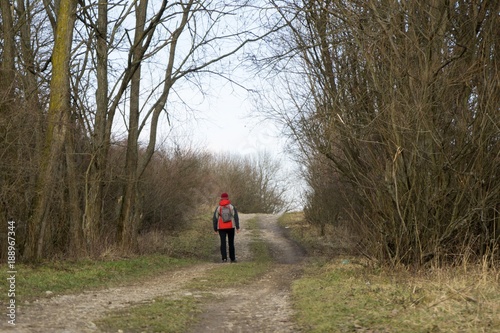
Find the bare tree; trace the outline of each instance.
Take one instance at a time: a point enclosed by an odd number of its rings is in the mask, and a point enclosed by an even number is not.
[[[155,150],[158,125],[161,113],[166,109],[169,97],[178,81],[184,80],[198,73],[206,72],[211,70],[211,66],[236,53],[248,43],[263,38],[246,29],[242,31],[230,31],[221,35],[217,33],[217,29],[224,19],[231,16],[246,5],[229,5],[217,2],[207,2],[187,1],[167,6],[166,2],[151,20],[149,26],[143,35],[136,35],[143,44],[134,43],[141,50],[140,54],[144,57],[152,40],[153,34],[160,24],[167,25],[177,22],[169,31],[165,44],[155,45],[148,57],[152,56],[164,48],[167,52],[163,79],[160,83],[149,108],[142,114],[143,120],[139,123],[139,106],[137,105],[138,91],[131,91],[131,107],[129,113],[129,124],[126,173],[128,182],[122,203],[122,213],[120,218],[122,247],[136,249],[137,232],[141,219],[140,204],[135,202],[140,199],[137,189],[137,185]],[[145,126],[149,126],[149,137],[144,154],[138,157],[138,139]],[[214,52],[210,51],[221,47],[221,52]],[[140,68],[138,68],[134,75],[140,75]],[[230,47],[221,45],[224,40]],[[162,16],[163,12],[171,14]]]
[[[305,80],[309,83],[309,94],[293,94],[293,114],[286,112],[285,121],[305,152],[315,152],[330,160],[332,180],[340,175],[338,188],[345,188],[341,182],[349,184],[354,231],[365,233],[363,249],[372,257],[385,262],[420,265],[428,263],[459,262],[473,258],[498,258],[499,235],[498,203],[492,198],[499,195],[498,168],[490,168],[498,161],[500,149],[498,135],[499,114],[497,109],[500,84],[495,58],[498,42],[499,4],[485,1],[472,4],[462,1],[421,3],[417,2],[347,1],[273,1],[281,18],[289,23],[288,41],[293,38],[294,49],[283,50],[286,56],[295,55],[300,58]]]
[[[80,39],[79,47],[85,48],[84,55],[78,62],[79,74],[73,77],[74,97],[79,110],[81,120],[90,134],[89,166],[86,171],[85,208],[82,227],[89,252],[94,251],[99,240],[99,232],[103,222],[105,174],[108,167],[108,156],[115,116],[119,111],[126,120],[127,134],[124,173],[125,181],[122,193],[118,201],[120,214],[117,220],[117,233],[124,251],[137,249],[136,236],[142,220],[140,180],[155,150],[158,126],[162,113],[168,110],[168,100],[177,85],[188,82],[195,82],[196,75],[207,74],[226,76],[223,72],[214,71],[213,66],[242,49],[246,44],[263,37],[248,29],[234,30],[228,29],[222,35],[218,27],[234,20],[237,13],[246,7],[246,3],[230,5],[216,1],[210,2],[189,1],[172,3],[165,1],[153,4],[143,1],[128,5],[122,1],[116,4],[100,3],[96,14],[93,6],[84,7],[78,16],[84,27],[79,33]],[[93,88],[93,68],[97,68],[95,96],[96,111],[91,113],[93,99],[86,99],[89,94],[81,92]],[[123,50],[127,50],[127,62],[109,63],[109,55],[123,55]],[[130,27],[124,24],[135,15],[135,25]],[[151,81],[144,81],[144,71],[149,71]],[[107,24],[109,15],[113,16],[113,26]],[[146,142],[143,151],[139,153],[143,148],[138,141]],[[129,31],[133,31],[134,37],[130,38]],[[85,78],[83,72],[89,72]],[[160,72],[164,78],[159,79]]]
[[[51,83],[51,94],[48,112],[48,125],[46,137],[46,144],[41,161],[41,169],[38,180],[39,194],[33,217],[29,224],[28,235],[28,242],[25,255],[27,258],[38,259],[42,257],[46,240],[46,232],[49,221],[48,211],[52,200],[54,196],[55,186],[60,175],[58,169],[67,135],[70,122],[70,100],[69,69],[73,31],[76,15],[77,2],[72,0],[62,1],[60,4],[57,21],[56,36],[52,57],[53,71]]]
[[[208,88],[201,83],[203,75],[214,75],[230,80],[231,67],[225,60],[240,53],[247,44],[265,38],[274,30],[263,31],[253,23],[241,24],[240,20],[249,18],[245,10],[256,12],[257,8],[249,2],[196,1],[192,0],[173,2],[125,1],[88,3],[63,0],[34,3],[18,0],[13,3],[1,2],[5,41],[2,53],[2,66],[7,66],[16,73],[16,107],[23,108],[15,122],[23,131],[15,132],[9,117],[2,113],[2,125],[9,133],[1,139],[10,146],[2,150],[3,156],[25,156],[31,168],[22,168],[18,174],[6,174],[2,182],[2,206],[9,210],[13,199],[3,200],[13,184],[28,190],[15,196],[26,200],[23,218],[29,221],[25,258],[37,259],[56,251],[80,255],[97,255],[101,249],[103,230],[109,235],[108,243],[117,240],[125,252],[137,250],[137,234],[144,218],[143,191],[144,175],[157,147],[157,138],[161,119],[171,113],[170,99],[183,84],[202,94]],[[20,145],[9,145],[30,131],[24,147],[29,147],[30,155],[26,156]],[[34,113],[23,125],[20,115]],[[121,126],[126,127],[125,138],[115,130]],[[262,177],[262,184],[273,187],[268,178]],[[116,145],[126,146],[125,153],[120,149]],[[11,25],[7,14],[13,14]]]
[[[286,197],[287,187],[283,180],[279,179],[285,175],[280,174],[281,165],[278,161],[273,159],[269,153],[262,153],[257,156],[251,157],[244,157],[236,155],[223,155],[219,156],[215,159],[212,167],[214,188],[215,193],[229,192],[232,199],[240,211],[246,213],[276,213],[284,211],[288,209],[288,203]]]
[[[108,110],[108,54],[109,50],[108,43],[108,1],[99,1],[98,5],[97,24],[95,27],[95,32],[96,46],[95,50],[96,54],[95,68],[96,72],[97,88],[95,92],[96,98],[96,108],[93,126],[89,126],[91,133],[91,149],[90,151],[91,159],[85,174],[84,209],[83,224],[72,233],[79,233],[81,228],[84,235],[86,250],[90,253],[95,252],[100,239],[100,229],[102,225],[103,217],[103,208],[104,196],[103,191],[105,175],[107,168],[111,134],[111,125],[113,121],[114,112]]]

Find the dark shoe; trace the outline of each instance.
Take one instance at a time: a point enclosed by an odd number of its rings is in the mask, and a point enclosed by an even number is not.
[[[231,260],[231,263],[237,263],[237,262],[236,258],[235,260]]]
[[[222,262],[227,262],[227,259],[222,259]]]

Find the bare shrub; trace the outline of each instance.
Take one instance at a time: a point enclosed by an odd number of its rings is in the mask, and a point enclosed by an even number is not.
[[[216,193],[218,195],[223,192],[228,192],[231,198],[241,212],[248,213],[275,213],[285,210],[288,204],[285,198],[286,187],[284,183],[280,181],[279,176],[280,164],[276,161],[266,152],[255,157],[243,157],[227,155],[218,156],[215,160],[212,167],[213,168]],[[218,197],[214,197],[215,202]]]
[[[198,214],[203,202],[207,202],[207,176],[210,172],[208,165],[209,155],[192,149],[182,150],[178,149],[168,150],[164,149],[155,154],[145,174],[144,180],[141,184],[144,217],[142,226],[143,230],[153,229],[158,230],[165,230],[182,229],[184,224]]]
[[[285,114],[291,132],[306,153],[312,151],[329,160],[334,168],[325,178],[324,193],[317,187],[310,197],[309,207],[320,207],[340,193],[348,194],[344,199],[351,207],[353,231],[359,234],[365,253],[374,259],[393,264],[417,265],[455,263],[487,257],[492,264],[499,262],[500,224],[498,198],[500,194],[500,177],[497,165],[500,157],[499,116],[500,77],[495,59],[499,49],[498,29],[500,4],[483,1],[476,4],[437,2],[383,3],[374,0],[362,2],[305,1],[301,3],[276,0],[278,10],[288,22],[309,86],[309,93],[291,97],[296,114]],[[324,174],[323,168],[314,162],[309,164],[312,175]],[[349,182],[348,192],[340,191],[345,181]]]
[[[35,183],[38,166],[37,140],[41,127],[36,113],[24,99],[15,93],[18,83],[12,72],[0,69],[0,190],[0,217],[1,223],[0,236],[7,238],[7,220],[11,218],[16,222],[16,243],[18,251],[22,254],[26,235],[26,228],[34,200],[35,194]],[[0,249],[0,258],[5,258],[7,247],[3,246]]]

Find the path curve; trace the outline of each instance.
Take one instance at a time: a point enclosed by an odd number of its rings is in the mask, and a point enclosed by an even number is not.
[[[98,327],[94,324],[95,320],[100,318],[109,312],[119,310],[134,304],[148,302],[157,297],[166,296],[174,296],[181,291],[183,285],[195,278],[202,276],[204,272],[217,266],[213,263],[207,263],[180,269],[157,276],[144,282],[138,282],[118,287],[101,290],[86,291],[80,294],[58,296],[33,302],[27,306],[23,305],[18,307],[15,328],[3,321],[0,325],[0,332],[25,333],[76,333],[99,332]]]
[[[291,282],[300,275],[303,252],[293,243],[284,237],[283,231],[277,224],[277,215],[267,215],[241,214],[242,226],[250,219],[254,217],[258,218],[260,229],[260,237],[265,240],[269,247],[274,260],[270,270],[256,282],[235,288],[228,288],[216,294],[220,296],[212,303],[206,305],[197,325],[189,331],[195,333],[226,332],[286,332],[300,332],[292,321],[293,313],[291,306],[289,289]],[[58,296],[33,302],[28,305],[21,305],[17,307],[16,327],[11,327],[4,319],[0,323],[0,332],[25,333],[93,333],[101,332],[93,322],[109,313],[135,304],[146,303],[161,296],[176,297],[185,293],[184,286],[194,279],[201,278],[208,270],[220,267],[220,263],[204,263],[162,274],[146,281],[133,283],[118,287],[99,290],[86,291],[80,294]],[[243,228],[242,232],[238,234],[236,244],[237,257],[241,262],[252,260],[252,255],[248,245],[253,233]]]

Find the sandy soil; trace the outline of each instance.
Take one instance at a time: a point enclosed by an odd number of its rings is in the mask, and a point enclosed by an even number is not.
[[[289,287],[292,281],[300,275],[303,253],[296,245],[284,237],[283,231],[277,226],[275,215],[259,215],[260,235],[267,243],[273,256],[274,262],[269,271],[259,280],[248,285],[216,291],[217,298],[205,306],[197,324],[188,331],[192,333],[214,332],[299,332],[292,320],[293,313],[290,303]],[[190,293],[182,287],[193,279],[201,277],[208,269],[216,269],[221,263],[206,263],[170,272],[145,281],[129,285],[97,291],[89,291],[74,295],[61,295],[19,306],[17,310],[16,327],[11,327],[5,319],[0,322],[0,332],[34,333],[39,332],[69,333],[78,332],[100,332],[94,322],[108,313],[138,303],[148,302],[157,297],[178,297]],[[251,260],[251,254],[248,248],[250,233],[244,229],[245,221],[255,216],[241,214],[242,231],[236,237],[236,253],[239,261]]]

